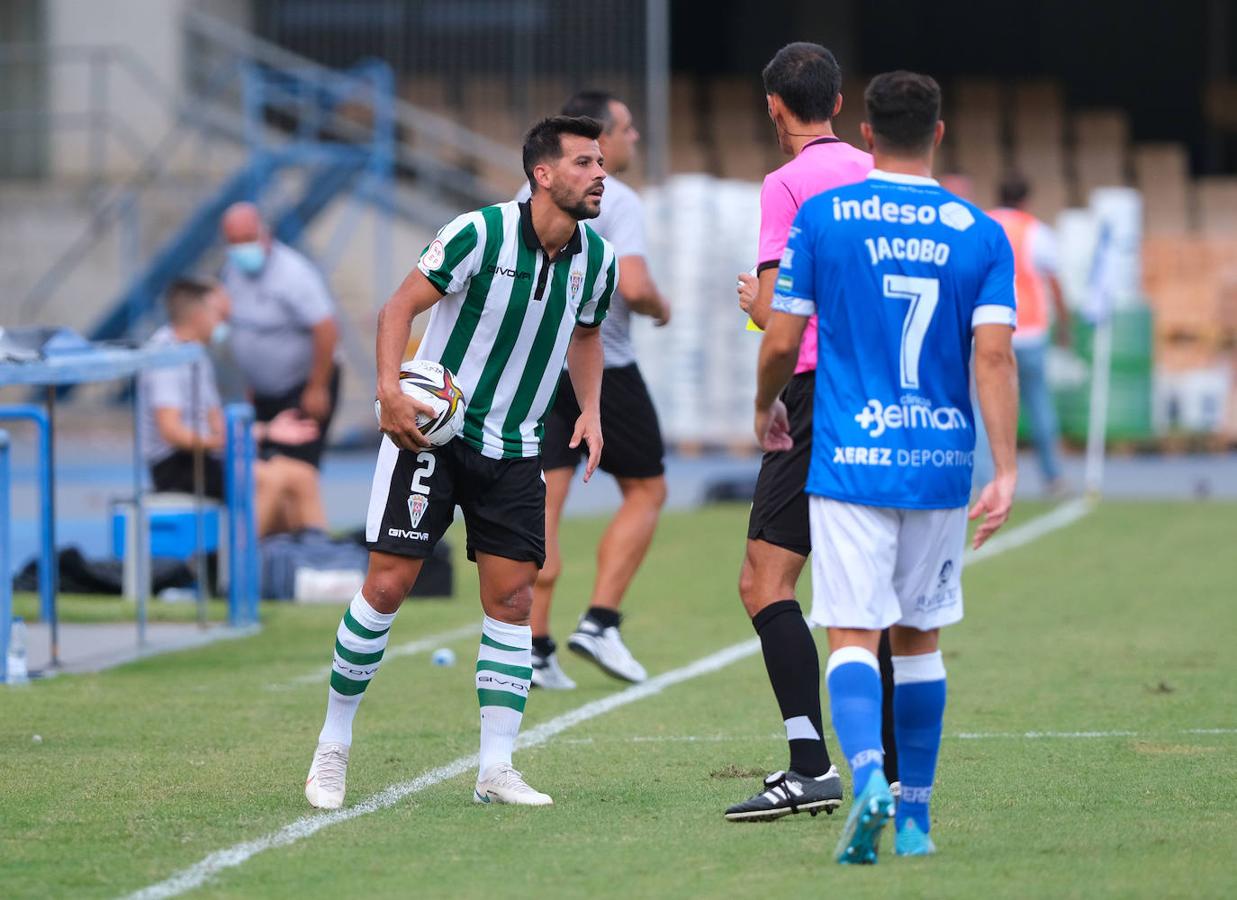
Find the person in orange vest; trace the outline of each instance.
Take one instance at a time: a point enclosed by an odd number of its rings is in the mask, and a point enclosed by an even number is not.
[[[1058,268],[1056,238],[1052,229],[1025,209],[1030,190],[1028,182],[1020,174],[1012,173],[1004,178],[999,188],[1000,206],[988,213],[1004,228],[1014,253],[1017,324],[1013,342],[1018,366],[1021,404],[1028,418],[1047,492],[1057,496],[1065,491],[1058,449],[1059,433],[1057,417],[1046,376],[1046,357],[1055,317],[1055,336],[1059,346],[1069,346],[1069,314],[1056,273]]]

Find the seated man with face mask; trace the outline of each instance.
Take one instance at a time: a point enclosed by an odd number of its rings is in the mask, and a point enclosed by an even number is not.
[[[224,476],[220,455],[225,441],[222,407],[214,371],[209,359],[194,363],[145,371],[139,378],[139,441],[156,492],[192,493],[194,489],[194,453],[200,448],[204,453],[204,492],[207,497],[223,500]],[[325,518],[314,468],[305,463],[283,457],[255,464],[255,505],[260,535],[311,528],[325,529]],[[226,331],[227,298],[218,286],[182,278],[173,283],[164,296],[169,322],[150,337],[150,345],[166,345],[194,342],[206,345],[219,341]],[[319,432],[317,425],[291,410],[255,427],[256,441],[273,440],[293,446],[317,439]]]

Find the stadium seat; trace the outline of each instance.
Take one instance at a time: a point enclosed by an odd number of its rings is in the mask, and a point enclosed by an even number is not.
[[[1214,176],[1197,179],[1196,194],[1200,229],[1209,236],[1230,235],[1237,235],[1237,177]]]
[[[1062,85],[1055,81],[1027,81],[1014,84],[1011,125],[1011,135],[1015,145],[1053,145],[1060,148],[1064,134],[1065,108]]]
[[[1128,116],[1122,109],[1092,109],[1074,113],[1072,120],[1074,142],[1078,147],[1093,150],[1107,149],[1112,150],[1122,150],[1129,144],[1130,130]]]
[[[1143,195],[1145,229],[1148,234],[1182,234],[1190,229],[1188,156],[1184,145],[1176,143],[1148,143],[1136,145],[1133,151],[1134,184]]]

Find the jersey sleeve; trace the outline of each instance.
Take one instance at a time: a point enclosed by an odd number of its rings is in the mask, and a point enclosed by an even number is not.
[[[581,304],[576,320],[577,324],[587,327],[597,327],[604,321],[618,283],[617,255],[609,242],[605,242],[600,272],[594,283],[593,290],[588,300]]]
[[[976,299],[972,316],[972,329],[981,325],[998,324],[1014,327],[1016,323],[1015,281],[1013,252],[1003,229],[997,228],[990,242],[990,263]]]
[[[766,176],[762,185],[760,197],[760,223],[757,272],[778,266],[783,252],[787,245],[789,231],[797,215],[798,205],[789,188],[776,172]]]
[[[787,245],[782,252],[771,307],[775,311],[806,317],[816,314],[815,291],[815,253],[810,215],[806,215],[802,208],[789,229]]]
[[[483,233],[484,226],[482,217],[475,213],[468,213],[458,217],[442,228],[421,254],[417,267],[442,294],[459,292],[480,269],[484,246]]]

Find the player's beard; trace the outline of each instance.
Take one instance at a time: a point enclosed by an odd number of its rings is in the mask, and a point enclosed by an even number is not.
[[[558,207],[578,221],[598,217],[600,213],[600,205],[594,208],[590,205],[588,192],[593,190],[597,185],[590,185],[586,191],[579,195],[575,195],[566,190],[551,190],[551,198]]]

